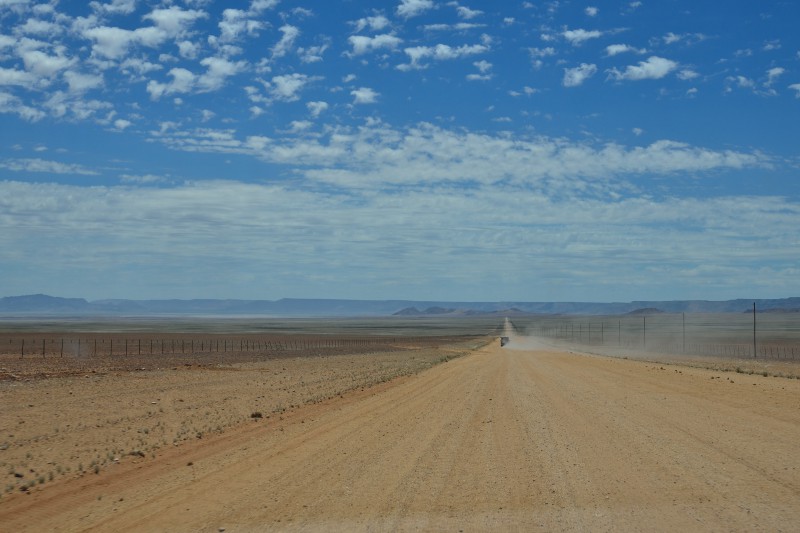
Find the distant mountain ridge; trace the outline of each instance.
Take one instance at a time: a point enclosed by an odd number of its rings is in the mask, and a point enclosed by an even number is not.
[[[189,315],[256,315],[280,317],[346,317],[369,316],[470,316],[484,314],[516,315],[520,314],[619,315],[643,310],[668,313],[740,313],[751,310],[754,302],[761,313],[776,310],[784,312],[800,312],[800,297],[776,299],[741,299],[722,301],[690,300],[615,302],[609,303],[587,302],[458,302],[391,300],[300,299],[260,300],[218,299],[180,299],[148,300],[112,299],[89,301],[82,298],[63,298],[41,294],[0,297],[0,315],[65,315],[94,316],[112,315],[131,316]]]

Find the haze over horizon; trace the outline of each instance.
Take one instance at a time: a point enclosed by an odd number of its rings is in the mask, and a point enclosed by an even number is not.
[[[46,294],[89,299],[310,298],[379,300],[608,302],[784,298],[800,294],[800,164],[797,141],[800,130],[800,4],[789,2],[694,3],[687,0],[606,2],[397,0],[374,2],[119,0],[78,3],[49,0],[0,0],[0,295]]]

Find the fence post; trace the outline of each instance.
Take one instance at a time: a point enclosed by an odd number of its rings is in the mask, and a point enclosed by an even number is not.
[[[646,316],[643,316],[643,349],[646,349]]]
[[[753,306],[753,354],[754,358],[757,358],[757,354],[756,347],[757,349],[756,338],[756,304],[754,301]]]
[[[685,313],[686,312],[682,313],[682,321],[683,341],[683,348],[682,348],[684,355],[686,352],[686,342],[685,317]]]

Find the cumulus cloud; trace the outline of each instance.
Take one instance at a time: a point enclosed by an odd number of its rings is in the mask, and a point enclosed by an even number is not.
[[[798,84],[793,84],[788,86],[788,88],[795,91],[795,96],[796,98],[800,98],[800,83],[796,83]]]
[[[110,59],[119,59],[126,55],[131,46],[139,45],[154,48],[159,46],[169,39],[178,37],[184,33],[196,20],[207,17],[207,13],[196,10],[186,10],[174,6],[164,9],[155,9],[142,18],[154,22],[153,26],[139,28],[132,30],[117,27],[101,26],[91,26],[83,29],[82,35],[93,42],[93,51],[96,55]]]
[[[4,91],[0,90],[0,113],[17,115],[22,119],[29,122],[36,122],[46,117],[46,113],[36,108],[27,105],[18,97]]]
[[[431,59],[436,61],[451,60],[473,55],[484,53],[489,50],[488,46],[482,45],[464,45],[457,47],[453,47],[443,44],[438,44],[434,46],[421,46],[406,48],[403,50],[410,59],[410,63],[400,65],[396,68],[403,70],[419,69],[427,67],[422,61],[426,59]]]
[[[585,41],[601,37],[603,33],[597,30],[591,30],[578,29],[574,30],[566,30],[562,32],[562,36],[574,46],[578,46],[584,43]]]
[[[355,33],[363,31],[364,29],[368,29],[372,31],[379,31],[391,25],[389,19],[381,15],[377,15],[375,16],[365,17],[350,23],[355,27]]]
[[[597,7],[589,6],[590,7],[586,7],[584,11],[587,16],[594,17],[599,13],[599,9]]]
[[[167,74],[173,78],[171,82],[163,83],[151,79],[147,85],[147,90],[153,100],[157,100],[166,95],[181,93],[206,92],[219,90],[225,83],[226,79],[243,71],[246,67],[246,62],[242,61],[234,62],[222,57],[208,57],[199,62],[207,71],[199,76],[186,69],[181,67],[172,68]]]
[[[625,44],[613,44],[606,47],[606,55],[609,57],[624,53],[631,53],[642,54],[646,53],[646,49],[638,49],[632,46]]]
[[[270,89],[271,94],[276,100],[285,101],[295,101],[299,99],[299,92],[309,83],[317,79],[304,74],[294,73],[293,74],[281,75],[273,77]]]
[[[491,71],[493,64],[483,60],[472,63],[478,69],[479,73],[477,74],[471,74],[467,76],[467,79],[471,81],[489,81],[492,77]]]
[[[234,62],[222,57],[209,57],[200,61],[200,64],[206,67],[207,71],[197,78],[197,86],[200,91],[214,91],[220,89],[224,84],[226,79],[243,71],[246,67],[246,61],[240,61]]]
[[[349,37],[348,41],[352,47],[351,55],[354,56],[362,55],[372,51],[378,50],[383,48],[393,50],[397,48],[403,41],[393,34],[382,34],[371,37],[355,35]]]
[[[64,73],[64,78],[68,85],[70,93],[81,93],[92,89],[101,88],[104,84],[104,80],[102,74],[86,74],[73,71],[68,71]]]
[[[265,23],[257,18],[261,10],[252,8],[247,11],[239,9],[229,8],[223,10],[222,19],[218,24],[220,31],[219,39],[224,43],[236,41],[246,36],[252,36],[257,35],[259,31],[265,27]]]
[[[113,15],[127,15],[133,13],[135,9],[136,0],[112,0],[109,2],[105,3],[97,1],[92,1],[88,3],[95,13]]]
[[[424,12],[433,8],[435,3],[431,0],[401,0],[401,3],[397,6],[396,11],[398,15],[405,18],[409,18],[417,16]]]
[[[778,79],[781,76],[785,73],[785,69],[781,67],[775,67],[767,70],[767,80],[764,85],[767,87],[769,87],[775,83]]]
[[[457,4],[456,8],[458,16],[463,19],[468,20],[475,18],[483,14],[483,11],[471,9],[467,7],[458,5]]]
[[[148,83],[146,88],[152,99],[157,100],[166,95],[177,93],[188,93],[195,87],[196,76],[192,72],[186,69],[177,67],[170,70],[168,74],[172,77],[172,81],[168,83],[160,83],[152,80]]]
[[[118,131],[123,131],[132,125],[132,122],[125,119],[118,119],[114,120],[113,125],[114,129]]]
[[[652,56],[645,61],[641,61],[638,65],[631,65],[626,67],[624,71],[620,71],[616,69],[609,70],[610,76],[617,80],[625,80],[634,81],[650,79],[660,79],[666,76],[678,68],[678,63],[674,61],[656,56]]]
[[[597,71],[597,65],[582,63],[580,66],[572,68],[565,68],[562,83],[564,87],[574,87],[582,85],[585,81],[594,75]]]
[[[281,38],[272,49],[272,54],[273,58],[277,58],[285,56],[291,49],[295,41],[300,34],[299,28],[287,24],[280,27],[279,30],[282,34]]]
[[[38,76],[51,77],[64,70],[72,66],[77,62],[75,58],[70,58],[60,55],[53,56],[45,53],[40,50],[23,50],[20,54],[27,71],[32,73]]]
[[[18,86],[30,89],[36,88],[38,86],[46,85],[48,82],[35,75],[32,73],[14,68],[10,68],[0,67],[0,86]]]
[[[142,17],[146,20],[150,20],[154,23],[156,27],[162,30],[170,37],[175,37],[180,35],[197,20],[207,18],[207,13],[197,10],[185,10],[176,6],[172,6],[168,8],[155,9],[150,13]]]
[[[352,90],[350,93],[354,98],[353,103],[357,105],[360,104],[373,104],[377,102],[379,95],[377,92],[370,88],[364,87]]]
[[[322,101],[311,101],[306,104],[308,110],[311,116],[315,118],[319,117],[321,113],[322,113],[329,108],[329,103]]]

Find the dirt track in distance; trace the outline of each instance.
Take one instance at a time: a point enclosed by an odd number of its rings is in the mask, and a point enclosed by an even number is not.
[[[316,530],[587,530],[598,531],[753,530],[794,531],[800,521],[800,381],[556,352],[507,350],[495,343],[468,356],[446,362],[423,372],[292,411],[281,420],[252,422],[213,437],[171,449],[151,460],[121,464],[107,472],[58,483],[30,495],[17,494],[0,502],[0,522],[6,530],[191,531]]]

